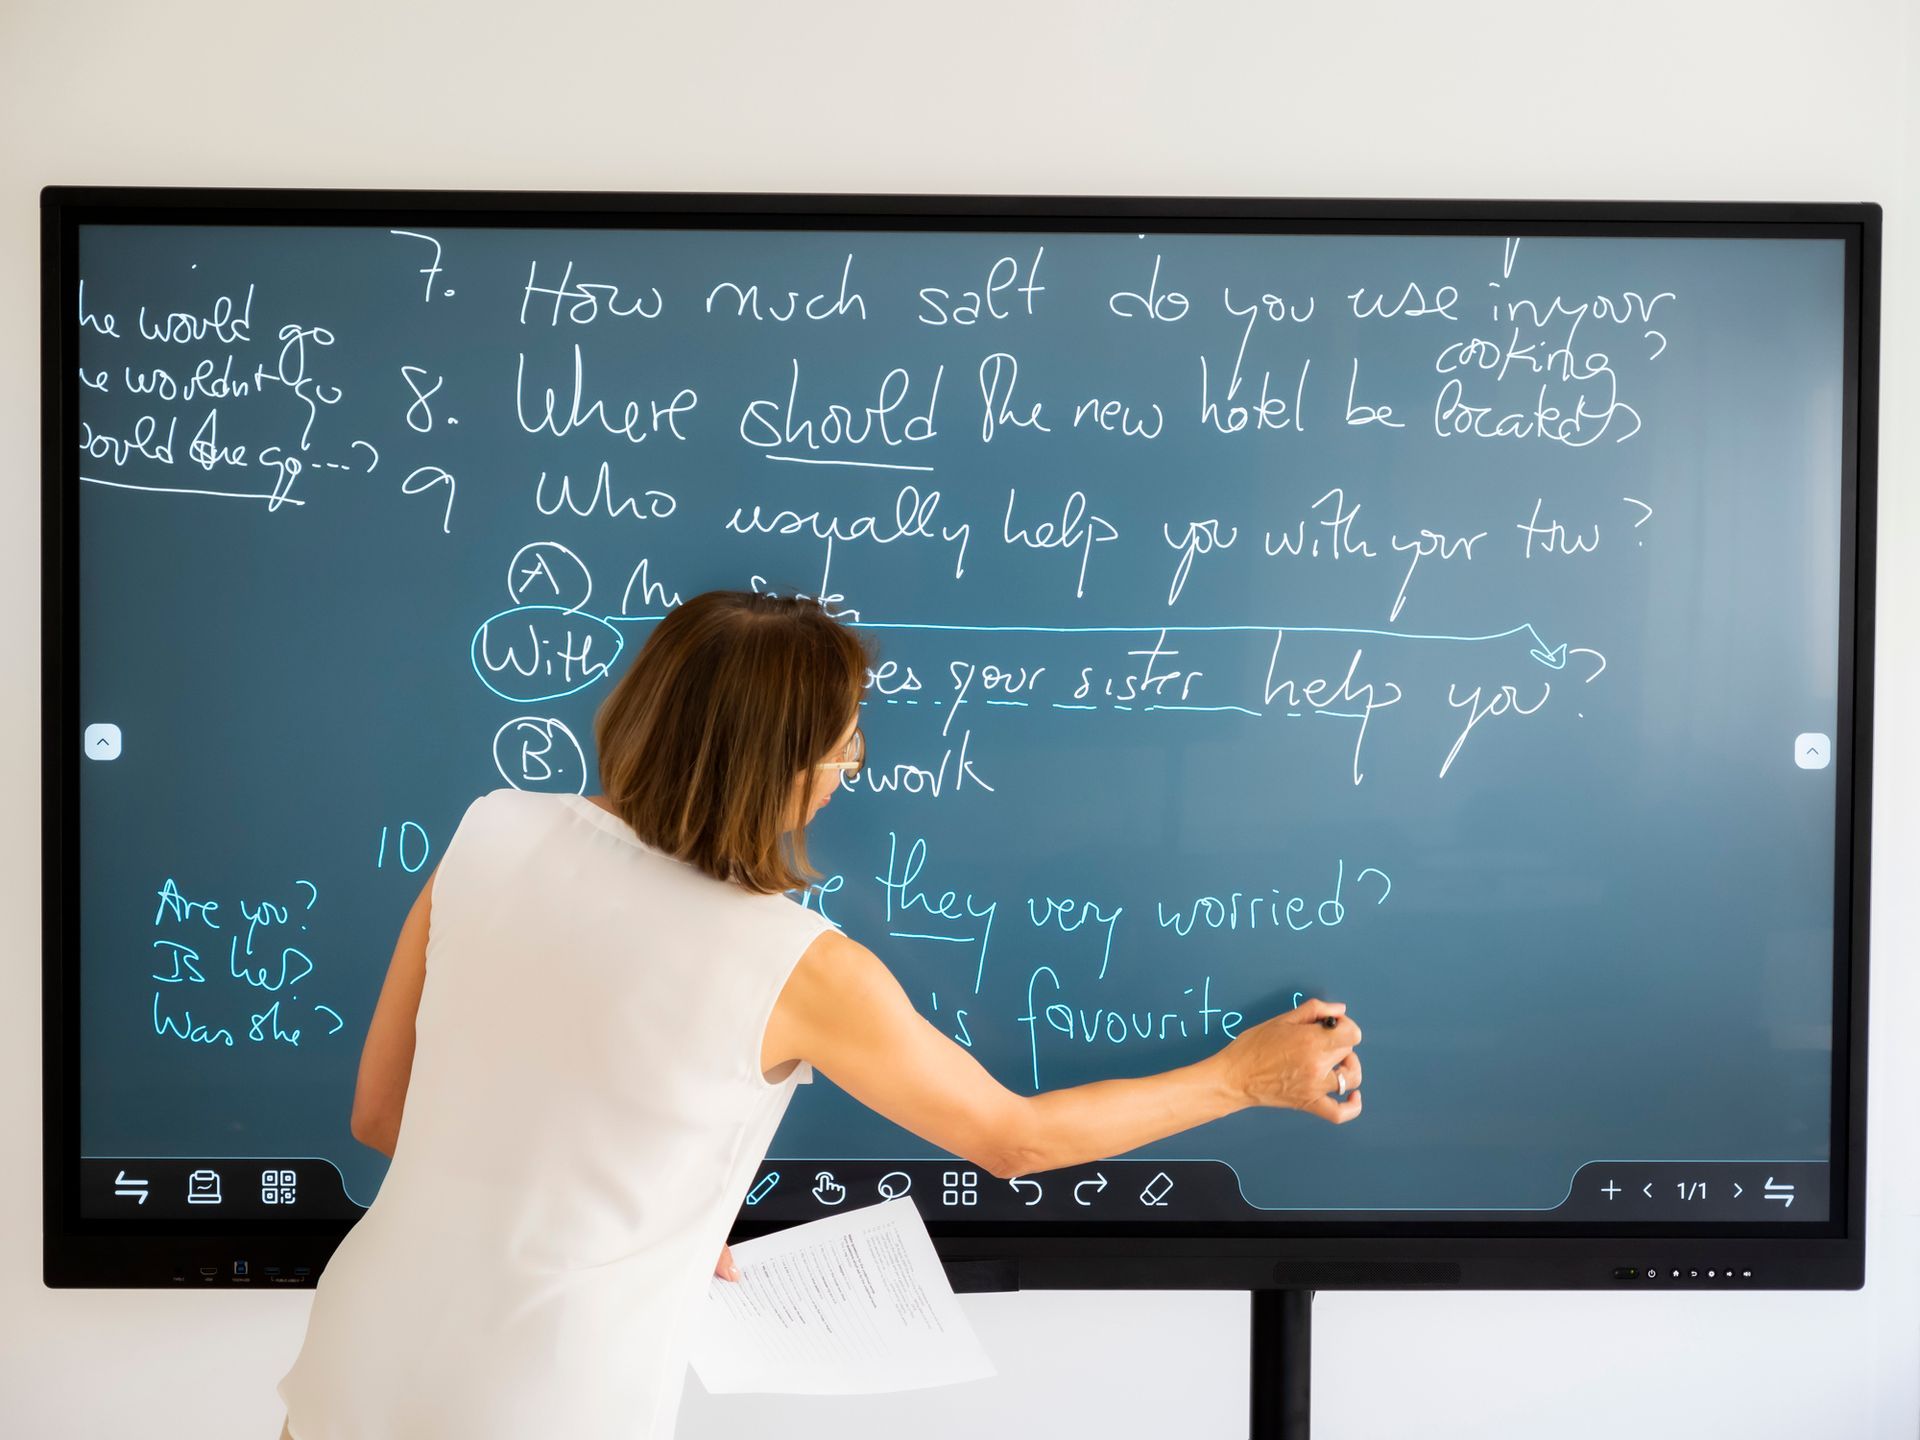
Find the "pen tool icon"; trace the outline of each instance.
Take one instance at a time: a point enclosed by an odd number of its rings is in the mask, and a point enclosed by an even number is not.
[[[747,1205],[756,1205],[774,1188],[780,1177],[778,1171],[771,1171],[755,1184],[745,1198]]]

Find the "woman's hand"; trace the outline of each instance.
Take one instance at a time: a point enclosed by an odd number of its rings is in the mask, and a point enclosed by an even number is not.
[[[740,1273],[732,1258],[729,1246],[723,1244],[714,1274],[720,1278],[736,1281],[740,1280]]]
[[[1238,1090],[1251,1105],[1297,1108],[1336,1124],[1346,1123],[1361,1113],[1361,1065],[1354,1049],[1361,1040],[1361,1030],[1347,1014],[1344,1003],[1314,999],[1239,1033],[1221,1053]],[[1344,1078],[1344,1100],[1326,1094],[1339,1086]]]

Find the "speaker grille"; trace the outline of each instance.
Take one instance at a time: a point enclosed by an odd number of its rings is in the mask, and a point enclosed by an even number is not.
[[[1273,1277],[1278,1284],[1291,1288],[1336,1288],[1375,1285],[1397,1286],[1420,1285],[1458,1285],[1462,1279],[1459,1264],[1449,1262],[1380,1262],[1346,1261],[1305,1262],[1283,1261],[1275,1265]]]

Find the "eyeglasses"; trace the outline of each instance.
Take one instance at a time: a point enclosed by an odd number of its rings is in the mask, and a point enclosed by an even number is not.
[[[857,727],[846,748],[839,757],[828,761],[818,762],[814,768],[826,768],[837,769],[847,774],[857,773],[863,767],[865,755],[865,742],[863,734]]]

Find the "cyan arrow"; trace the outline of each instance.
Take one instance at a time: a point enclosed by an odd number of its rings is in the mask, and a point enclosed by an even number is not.
[[[1535,659],[1551,668],[1558,669],[1564,668],[1566,663],[1567,643],[1563,642],[1551,650],[1540,648],[1532,649],[1529,653]]]

